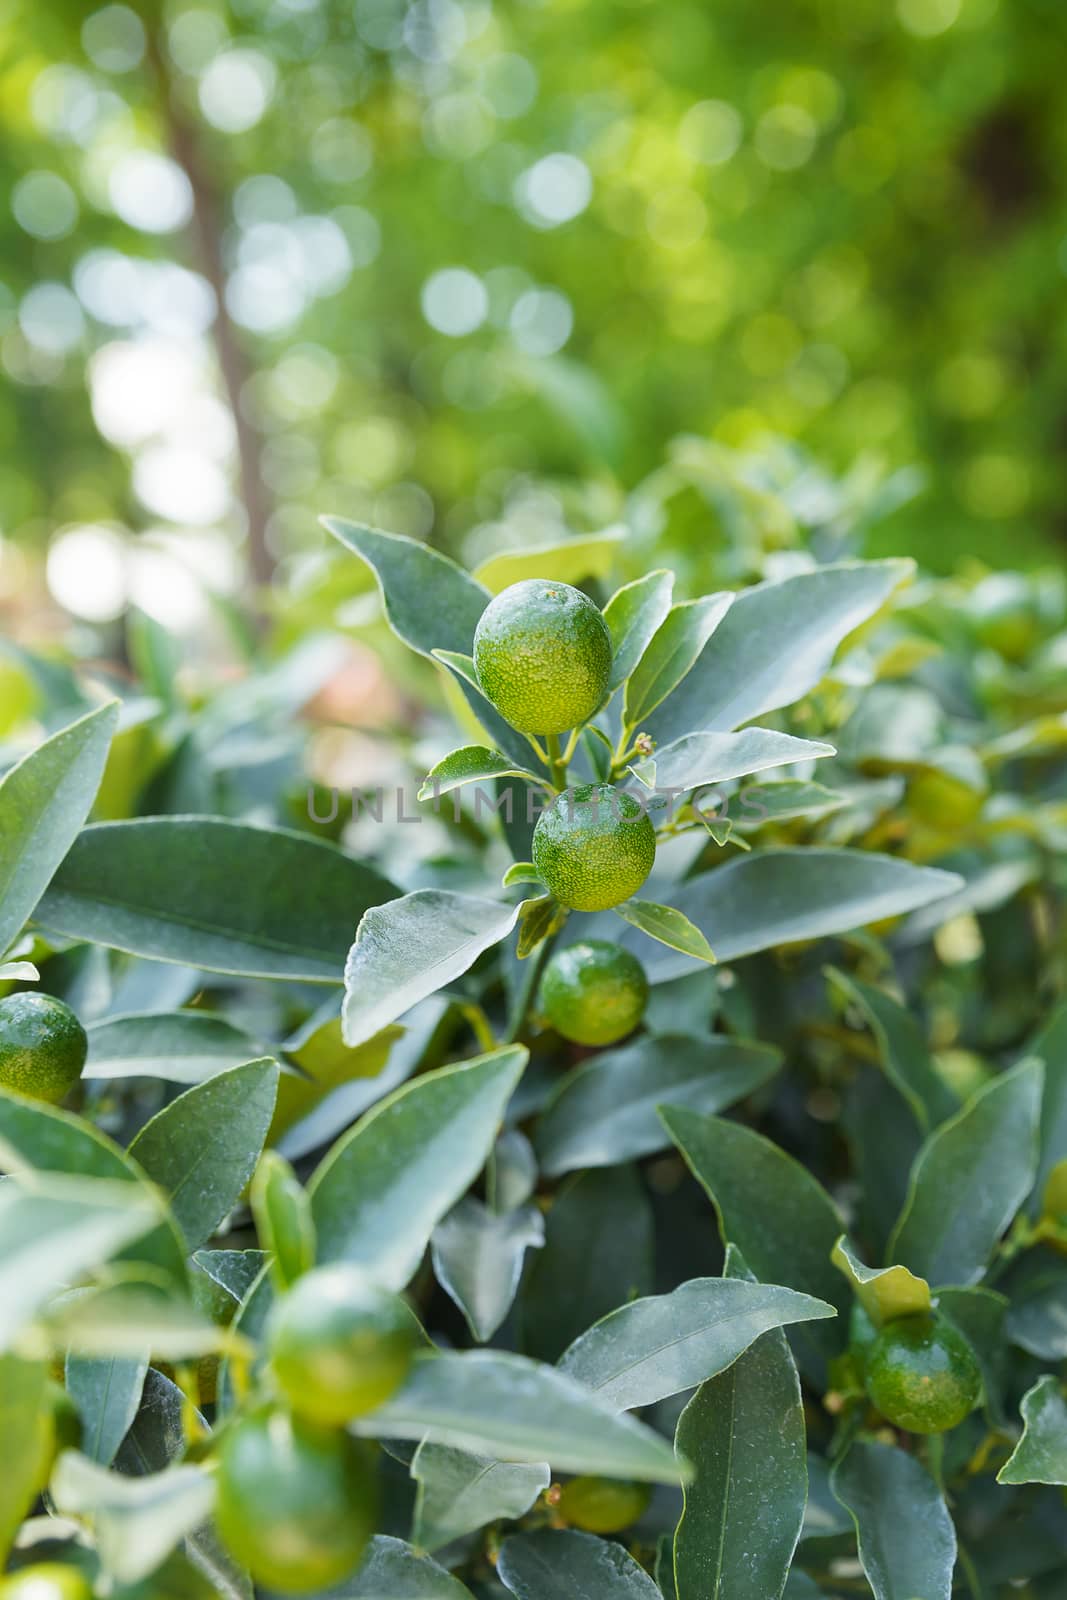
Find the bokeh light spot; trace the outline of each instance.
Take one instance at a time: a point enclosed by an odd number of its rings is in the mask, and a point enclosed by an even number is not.
[[[574,155],[558,152],[542,158],[520,175],[515,187],[516,202],[525,219],[540,228],[549,229],[557,227],[579,216],[589,205],[593,191],[592,175],[584,162]]]
[[[455,267],[443,269],[433,274],[424,284],[421,296],[421,309],[426,321],[438,331],[452,337],[461,337],[477,330],[485,322],[489,309],[488,293],[482,279],[467,269]]]
[[[16,220],[24,231],[37,238],[48,241],[64,238],[72,232],[78,219],[78,203],[73,189],[57,174],[46,171],[29,172],[16,184],[12,197],[12,210]]]

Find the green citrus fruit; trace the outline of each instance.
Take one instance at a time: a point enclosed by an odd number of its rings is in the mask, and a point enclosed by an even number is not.
[[[594,1046],[610,1044],[630,1034],[640,1021],[648,999],[648,982],[642,965],[630,952],[607,941],[593,939],[572,945],[556,953],[546,966],[541,986],[540,1003],[549,1022],[563,1037],[579,1044]]]
[[[649,1504],[651,1493],[648,1484],[590,1476],[579,1476],[564,1485],[560,1493],[559,1510],[564,1520],[572,1526],[595,1534],[612,1534],[624,1530],[641,1516]]]
[[[868,1350],[864,1367],[868,1396],[887,1421],[910,1432],[923,1434],[940,1433],[956,1426],[977,1406],[981,1395],[981,1375],[970,1344],[943,1318],[936,1314],[904,1317],[886,1324]]]
[[[562,793],[540,816],[533,834],[532,853],[538,875],[557,900],[574,910],[595,911],[611,908],[634,895],[649,875],[656,855],[655,833],[648,815],[634,798],[608,784],[578,786]]]
[[[88,1037],[73,1011],[60,1000],[44,994],[19,993],[0,1000],[0,1085],[29,1097],[57,1104],[62,1101],[81,1074],[88,1051]]]
[[[377,1501],[375,1475],[365,1445],[344,1432],[305,1422],[280,1409],[263,1408],[237,1421],[225,1434],[220,1445],[217,1481],[216,1523],[226,1546],[259,1585],[286,1593],[305,1593],[336,1584],[349,1575],[361,1559],[375,1526]]]
[[[402,1299],[370,1282],[357,1267],[342,1264],[313,1270],[302,1276],[280,1302],[273,1317],[270,1338],[271,1359],[276,1378],[292,1408],[313,1421],[340,1426],[377,1408],[399,1388],[408,1374],[416,1343],[416,1327],[411,1314]]]
[[[878,1329],[860,1301],[856,1300],[853,1304],[849,1324],[849,1348],[860,1368],[864,1367],[867,1356],[878,1336]]]
[[[613,652],[609,630],[598,607],[581,591],[567,584],[541,580],[528,580],[511,585],[489,603],[478,622],[474,638],[474,661],[482,689],[512,727],[531,734],[557,734],[585,722],[601,705],[607,692]]]
[[[28,1566],[0,1580],[0,1600],[92,1600],[92,1590],[85,1576],[78,1567],[57,1562],[50,1562]]]

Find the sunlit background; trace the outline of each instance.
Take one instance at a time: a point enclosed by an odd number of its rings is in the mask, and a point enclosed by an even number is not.
[[[472,563],[507,545],[623,522],[639,528],[648,485],[702,441],[757,490],[769,458],[804,476],[790,441],[850,482],[882,486],[884,514],[865,541],[867,553],[914,552],[928,568],[1057,564],[1067,535],[1067,119],[1062,115],[1067,19],[1061,0],[807,0],[771,7],[697,0],[263,0],[130,5],[7,1],[0,9],[0,364],[0,625],[15,639],[73,638],[84,654],[113,648],[122,617],[134,606],[195,647],[216,649],[247,613],[288,615],[332,580],[319,514],[332,510],[433,542]],[[661,495],[656,514],[695,570],[718,536],[714,506]]]

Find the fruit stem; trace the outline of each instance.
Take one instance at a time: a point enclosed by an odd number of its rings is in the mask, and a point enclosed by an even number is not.
[[[551,780],[557,791],[563,791],[566,787],[566,767],[568,758],[562,754],[558,734],[553,733],[546,736],[546,743],[548,755],[548,762]]]
[[[579,725],[573,729],[570,737],[561,757],[563,767],[566,768],[574,757],[583,729],[583,725]]]
[[[549,755],[533,734],[527,734],[523,735],[534,750],[539,760],[547,767],[550,763]]]

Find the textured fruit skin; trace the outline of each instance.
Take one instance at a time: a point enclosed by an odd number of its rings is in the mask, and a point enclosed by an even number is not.
[[[377,1408],[402,1385],[410,1368],[416,1341],[415,1327],[405,1304],[396,1296],[368,1281],[358,1268],[344,1264],[312,1270],[299,1279],[277,1307],[271,1325],[270,1350],[274,1374],[292,1409],[313,1422],[340,1426]]]
[[[558,796],[539,818],[533,834],[532,855],[539,877],[558,901],[576,911],[605,910],[628,899],[638,891],[650,873],[655,857],[655,833],[650,819],[634,798],[607,784],[577,786]]]
[[[865,1374],[868,1396],[887,1421],[910,1432],[924,1434],[939,1433],[956,1426],[977,1406],[981,1395],[981,1377],[974,1354],[965,1339],[940,1315],[905,1317],[886,1324],[866,1353]]]
[[[490,602],[478,623],[474,638],[474,660],[482,689],[507,721],[520,732],[545,735],[563,732],[585,722],[597,711],[607,692],[613,654],[610,632],[598,607],[579,590],[567,584],[541,580],[527,580],[510,586]]]
[[[541,986],[541,1006],[550,1024],[565,1038],[582,1045],[597,1046],[611,1044],[631,1033],[641,1020],[648,1000],[648,982],[642,965],[630,952],[605,940],[589,940],[569,946],[555,954],[547,964]]]
[[[342,1431],[324,1429],[291,1416],[283,1410],[264,1408],[242,1419],[226,1432],[220,1447],[217,1480],[216,1524],[226,1547],[260,1585],[286,1593],[307,1593],[341,1582],[359,1563],[375,1527],[377,1504],[375,1477],[365,1445]]]
[[[74,1012],[60,1000],[44,994],[20,993],[0,1000],[0,1085],[29,1097],[55,1104],[60,1103],[80,1076],[88,1053],[88,1038]]]
[[[92,1591],[84,1574],[76,1567],[57,1562],[48,1562],[25,1567],[0,1581],[0,1597],[4,1600],[92,1600]]]
[[[565,1484],[560,1492],[559,1513],[569,1525],[595,1534],[611,1534],[620,1532],[634,1523],[644,1513],[652,1495],[649,1486],[641,1483],[590,1476],[579,1476]]]

